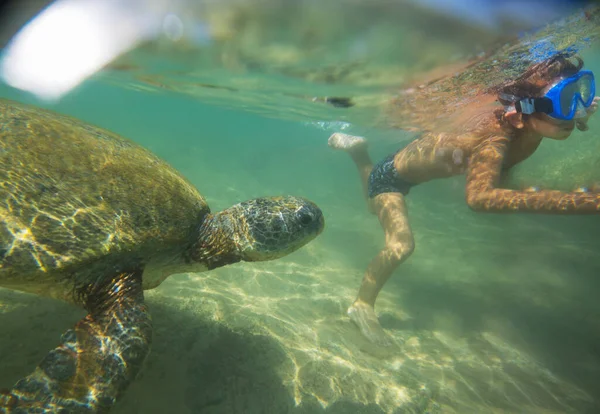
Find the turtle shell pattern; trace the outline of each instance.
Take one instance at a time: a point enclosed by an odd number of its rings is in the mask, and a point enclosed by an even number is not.
[[[0,286],[64,299],[77,283],[84,284],[92,278],[142,264],[153,256],[168,254],[169,250],[180,251],[191,243],[193,235],[209,212],[209,207],[196,189],[173,168],[144,148],[113,133],[61,114],[5,100],[0,100]]]

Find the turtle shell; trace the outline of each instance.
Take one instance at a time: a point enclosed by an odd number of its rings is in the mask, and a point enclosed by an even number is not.
[[[65,298],[65,284],[72,286],[74,280],[98,277],[104,273],[142,264],[154,256],[180,251],[190,244],[193,234],[209,212],[209,207],[198,191],[172,167],[144,148],[115,134],[64,115],[6,100],[0,100],[0,286],[40,294]]]

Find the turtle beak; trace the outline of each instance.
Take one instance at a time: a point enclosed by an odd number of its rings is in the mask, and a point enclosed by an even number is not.
[[[323,215],[321,211],[320,212],[320,216],[318,220],[318,223],[319,229],[317,233],[317,235],[319,235],[323,232],[325,225],[324,215]]]

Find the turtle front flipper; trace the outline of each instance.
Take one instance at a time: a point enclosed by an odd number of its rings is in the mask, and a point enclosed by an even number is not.
[[[144,303],[140,269],[133,272],[122,273],[102,279],[86,288],[85,303],[89,314],[62,336],[62,344],[47,354],[33,373],[19,381],[8,393],[0,396],[0,413],[94,413],[107,411],[138,373],[149,351],[152,337],[151,319]]]

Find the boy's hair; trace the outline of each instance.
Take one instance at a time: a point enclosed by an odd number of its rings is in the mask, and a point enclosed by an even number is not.
[[[583,60],[578,56],[572,53],[561,52],[546,60],[532,65],[520,76],[516,79],[499,86],[496,91],[499,102],[506,106],[515,103],[509,97],[524,98],[536,98],[542,96],[542,91],[552,82],[556,79],[562,77],[569,77],[579,72],[584,64]]]

